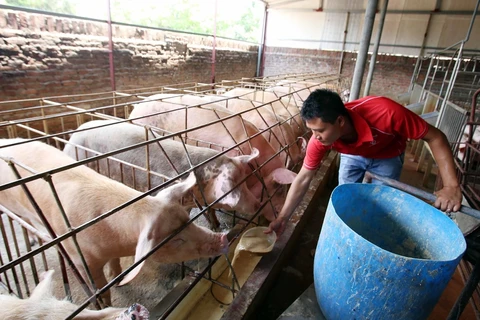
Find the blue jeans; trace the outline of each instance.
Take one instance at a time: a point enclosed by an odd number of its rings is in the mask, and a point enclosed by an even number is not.
[[[378,175],[394,179],[399,180],[404,160],[404,152],[399,156],[386,159],[372,159],[354,155],[341,154],[339,173],[339,184],[352,183],[362,183],[366,171],[374,173]],[[378,184],[381,182],[373,180],[372,183],[376,183]]]

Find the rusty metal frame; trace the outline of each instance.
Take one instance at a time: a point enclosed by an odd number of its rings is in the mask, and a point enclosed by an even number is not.
[[[480,92],[479,88],[472,97],[470,112],[469,118],[466,123],[465,128],[469,128],[469,132],[467,136],[467,140],[465,143],[465,150],[463,158],[462,160],[457,157],[454,158],[461,189],[463,194],[473,208],[480,209],[480,191],[478,187],[480,173],[478,169],[478,161],[480,158],[480,147],[478,143],[473,140],[474,134],[480,123],[478,111],[476,110],[477,106],[478,96]],[[459,144],[455,148],[455,154],[457,154],[459,150]]]

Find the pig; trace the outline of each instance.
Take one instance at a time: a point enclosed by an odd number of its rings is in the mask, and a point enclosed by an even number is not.
[[[109,260],[127,256],[135,256],[136,263],[159,243],[176,230],[183,229],[155,252],[151,258],[166,263],[174,263],[204,257],[213,257],[228,252],[228,241],[225,233],[216,233],[189,222],[189,214],[180,204],[180,200],[197,182],[193,173],[185,180],[162,190],[154,197],[145,195],[116,181],[108,178],[83,165],[64,170],[57,169],[77,162],[60,150],[41,142],[21,139],[0,139],[0,158],[6,160],[11,159],[36,172],[48,172],[56,168],[51,177],[60,201],[72,227],[77,227],[133,199],[138,200],[100,221],[77,233],[76,237],[93,279],[96,288],[102,288],[107,283],[103,268]],[[45,180],[38,178],[26,183],[26,185],[57,235],[65,234],[68,230],[49,186]],[[19,184],[0,191],[0,203],[12,212],[28,215],[29,219],[41,224],[40,220]],[[62,242],[73,262],[86,279],[82,263],[71,238]],[[17,180],[6,161],[0,161],[0,186]],[[122,285],[132,280],[141,271],[144,261],[123,278]],[[33,174],[17,165],[21,177],[31,176]],[[105,303],[110,304],[110,292],[103,296]]]
[[[297,174],[286,168],[272,147],[254,125],[238,116],[233,116],[232,118],[194,130],[187,132],[188,137],[217,144],[228,148],[239,144],[238,148],[245,154],[251,154],[254,147],[261,152],[256,160],[257,165],[265,164],[258,172],[264,181],[266,190],[271,198],[271,205],[267,205],[263,208],[262,213],[268,221],[275,220],[276,213],[280,211],[285,200],[286,190],[278,190],[279,185],[290,185]],[[142,102],[136,103],[129,117],[134,123],[154,126],[172,132],[176,132],[186,129],[208,124],[221,118],[234,115],[226,109],[214,103],[206,104],[204,100],[199,97],[191,95],[157,94],[146,99]],[[247,186],[257,199],[265,195],[263,184],[254,174],[247,179]],[[234,149],[229,152],[236,156],[239,152]],[[198,105],[202,107],[184,107]]]
[[[276,115],[281,117],[286,120],[291,127],[295,138],[299,138],[302,137],[301,145],[305,144],[304,148],[306,148],[306,141],[303,137],[308,130],[307,129],[300,115],[300,109],[292,103],[292,101],[287,94],[278,94],[274,92],[270,92],[245,88],[235,88],[222,94],[223,96],[232,97],[238,97],[242,99],[247,99],[264,103],[268,102]]]
[[[262,134],[276,151],[287,145],[290,146],[285,151],[280,153],[280,159],[286,164],[287,168],[291,168],[302,161],[305,155],[306,147],[306,140],[302,138],[295,139],[292,127],[281,118],[271,111],[272,107],[269,103],[262,107],[263,103],[240,98],[233,98],[227,99],[222,96],[210,96],[201,97],[220,105],[235,113],[237,113],[257,107],[257,109],[243,113],[241,117],[253,124],[259,129],[264,130],[270,127],[272,128]]]
[[[0,295],[0,319],[21,320],[47,319],[58,320],[62,320],[68,317],[79,308],[78,306],[67,300],[58,300],[53,294],[53,278],[54,270],[49,270],[42,275],[43,279],[39,283],[32,292],[31,296],[26,299],[19,299],[18,297],[9,295]],[[106,308],[102,310],[94,310],[84,309],[73,319],[78,319],[101,320],[105,319],[126,320],[132,319],[141,320],[149,320],[149,313],[146,308],[138,304],[135,304],[128,308]]]
[[[303,102],[307,99],[311,92],[317,89],[321,88],[320,84],[313,82],[299,81],[287,80],[283,80],[276,83],[276,85],[266,88],[265,91],[273,92],[279,94],[291,94],[293,98],[291,102],[300,107],[302,106]]]
[[[202,204],[204,200],[208,203],[212,203],[229,191],[230,193],[211,208],[218,209],[235,210],[249,218],[253,216],[260,207],[260,203],[247,187],[246,183],[238,184],[246,177],[246,173],[249,169],[248,164],[258,157],[259,152],[255,149],[252,155],[232,157],[222,155],[202,165],[196,169],[197,183],[192,190],[195,198]],[[64,149],[64,153],[77,160],[82,160],[97,154],[75,147],[75,145],[93,150],[102,154],[126,147],[141,143],[146,141],[146,135],[150,141],[156,137],[151,131],[147,131],[141,126],[113,120],[93,120],[81,125],[77,130],[86,130],[73,133]],[[191,168],[184,146],[181,142],[168,139],[148,144],[148,166],[146,157],[147,153],[147,147],[143,146],[113,155],[113,157],[141,167],[147,168],[167,178],[171,178]],[[140,191],[145,191],[162,183],[164,179],[156,175],[150,175],[150,181],[145,171],[135,170],[135,180],[129,167],[124,165],[122,173],[119,162],[110,161],[107,169],[106,159],[102,159],[98,166],[99,172],[124,183]],[[207,148],[185,145],[192,164],[197,165],[218,155],[218,151]],[[190,195],[186,195],[181,204],[190,209],[197,206]],[[88,165],[95,169],[98,165],[94,162],[89,162]],[[202,198],[201,189],[206,198]],[[169,160],[175,167],[170,164]]]
[[[465,162],[466,162],[465,156],[465,152],[467,148],[466,144],[468,141],[470,134],[470,126],[466,125],[459,142],[458,147],[457,157],[460,161]],[[472,147],[470,148],[478,148],[478,146],[480,142],[480,126],[475,127],[474,125],[474,132],[472,136],[472,140],[471,143]],[[471,160],[478,158],[478,154],[474,152],[470,153]]]

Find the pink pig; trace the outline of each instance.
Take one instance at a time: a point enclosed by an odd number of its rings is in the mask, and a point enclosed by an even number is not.
[[[222,155],[212,160],[208,160],[218,155],[218,151],[207,148],[185,145],[188,155],[193,166],[208,161],[196,169],[197,183],[192,190],[197,200],[201,203],[211,203],[221,198],[212,208],[219,209],[235,210],[249,218],[259,209],[260,203],[247,187],[245,183],[239,183],[244,179],[249,168],[248,164],[258,157],[258,149],[251,155],[232,157]],[[94,120],[81,125],[77,130],[86,130],[73,133],[63,151],[74,159],[81,160],[99,154],[84,150],[83,147],[96,151],[102,154],[141,143],[146,141],[146,131],[142,126],[110,120]],[[113,157],[144,168],[148,168],[164,177],[171,178],[191,168],[183,144],[179,141],[167,139],[160,142],[149,143],[148,148],[148,164],[146,158],[147,150],[145,146],[136,148],[113,155]],[[98,172],[108,176],[118,181],[122,181],[128,185],[140,191],[145,191],[164,182],[162,177],[153,174],[149,177],[145,171],[135,170],[134,180],[130,166],[125,165],[121,168],[119,162],[109,161],[107,168],[106,159],[101,159],[99,163],[93,162],[87,164],[96,170],[98,164]],[[183,198],[182,204],[187,208],[192,208],[196,207],[193,197],[189,194]],[[148,131],[148,140],[150,140],[160,136]],[[201,189],[205,198],[203,200]]]
[[[247,99],[263,103],[270,102],[268,106],[272,107],[276,114],[284,118],[291,127],[295,138],[303,137],[308,130],[305,125],[300,115],[300,110],[301,104],[297,106],[291,96],[284,92],[273,92],[243,88],[235,88],[224,93],[223,95],[229,97],[238,97],[242,99]],[[306,150],[306,141],[303,139],[301,146],[301,152],[304,154]]]
[[[230,98],[228,99],[224,96],[216,96],[213,95],[201,97],[209,101],[214,102],[222,106],[235,113],[242,112],[242,117],[253,124],[262,131],[270,127],[272,128],[262,134],[276,151],[281,150],[282,147],[289,145],[288,149],[280,153],[280,159],[286,164],[287,168],[291,168],[302,161],[305,155],[306,147],[306,140],[302,137],[296,138],[292,127],[280,116],[275,113],[272,105],[268,104],[261,106],[265,103],[250,100],[243,98]],[[257,107],[257,109],[246,112],[242,111],[251,110],[253,107]]]
[[[192,223],[188,224],[189,216],[186,210],[180,204],[180,200],[196,183],[195,175],[191,174],[183,182],[172,185],[160,191],[155,197],[145,196],[102,220],[77,233],[77,240],[97,288],[102,288],[107,282],[102,268],[109,260],[135,255],[136,262],[177,229],[185,228],[158,249],[151,257],[161,262],[174,263],[204,257],[212,257],[228,252],[228,241],[225,233],[216,233]],[[133,199],[142,196],[142,193],[104,176],[83,165],[53,173],[51,177],[60,201],[72,227],[77,227]],[[53,170],[76,163],[73,159],[61,151],[44,143],[17,139],[0,139],[0,159],[15,161],[39,173]],[[68,231],[50,187],[41,177],[26,183],[26,185],[57,235],[62,235]],[[0,191],[0,203],[11,211],[30,220],[36,226],[43,225],[20,186],[14,186]],[[0,160],[0,186],[17,180],[7,162]],[[83,265],[71,239],[62,242],[77,268],[83,273]],[[123,278],[121,285],[130,281],[141,271],[144,261]],[[16,165],[22,178],[33,174]],[[110,305],[110,295],[108,291],[104,297],[106,303]]]
[[[297,174],[287,169],[276,152],[254,125],[238,116],[234,116],[228,119],[188,132],[188,137],[222,146],[227,148],[240,143],[239,147],[243,154],[251,154],[254,148],[261,152],[256,161],[257,167],[263,165],[259,172],[265,183],[266,190],[272,199],[273,208],[268,204],[264,207],[262,213],[269,221],[273,220],[282,207],[286,196],[286,190],[278,190],[279,185],[290,185]],[[175,132],[208,124],[219,119],[235,115],[226,109],[214,103],[208,104],[200,97],[191,95],[159,94],[147,98],[145,102],[137,103],[129,117],[133,122],[157,127],[171,132]],[[258,199],[266,194],[262,182],[253,174],[247,181],[247,186]],[[231,155],[239,155],[235,149],[230,152]],[[202,107],[194,107],[200,105]]]

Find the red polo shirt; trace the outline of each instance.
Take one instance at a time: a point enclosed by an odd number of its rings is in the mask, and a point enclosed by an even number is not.
[[[380,159],[391,158],[399,155],[403,153],[405,149],[407,139],[421,139],[426,135],[428,128],[428,124],[420,117],[406,108],[392,100],[384,97],[367,96],[361,99],[346,103],[345,105],[358,135],[358,140],[354,143],[350,144],[346,144],[339,140],[335,141],[331,146],[324,146],[312,135],[308,144],[303,166],[307,169],[313,170],[319,167],[324,155],[330,148],[342,153],[362,156],[367,158]]]

